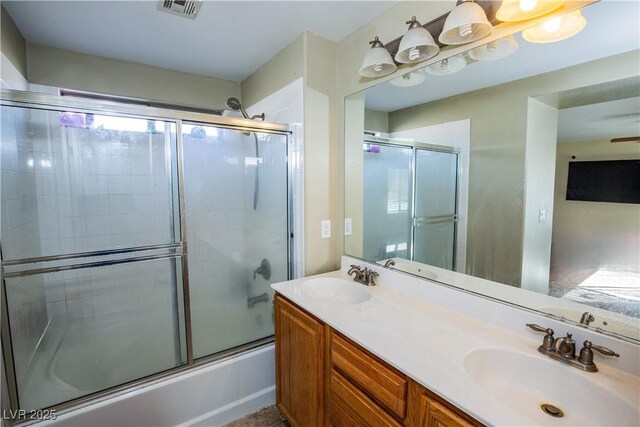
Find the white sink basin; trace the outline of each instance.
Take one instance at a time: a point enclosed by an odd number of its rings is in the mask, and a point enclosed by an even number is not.
[[[634,426],[640,425],[640,409],[635,405],[625,400],[613,390],[604,387],[596,382],[598,373],[586,373],[564,364],[539,356],[494,349],[479,349],[466,354],[464,361],[465,369],[477,384],[488,393],[508,406],[540,425],[581,426],[581,425]],[[561,409],[564,413],[563,418],[556,418],[543,412],[541,408],[542,404],[551,404]]]
[[[366,286],[350,280],[335,278],[315,278],[304,282],[301,286],[303,293],[310,298],[346,304],[355,304],[365,302],[371,298],[371,294],[369,290]]]

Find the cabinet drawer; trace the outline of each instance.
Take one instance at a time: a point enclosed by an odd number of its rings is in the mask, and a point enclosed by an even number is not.
[[[359,387],[375,400],[400,419],[404,419],[406,415],[407,387],[407,380],[402,374],[367,353],[336,333],[331,331],[331,362],[333,366],[352,382]]]
[[[367,426],[376,427],[381,426],[398,427],[402,426],[396,420],[335,370],[332,370],[330,384],[331,390],[331,394],[329,410],[329,418],[331,426],[336,427],[342,427]]]

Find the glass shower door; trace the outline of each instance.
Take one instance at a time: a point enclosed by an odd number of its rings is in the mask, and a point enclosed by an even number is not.
[[[271,283],[288,280],[288,211],[287,136],[280,134],[246,132],[198,124],[184,124],[183,132],[184,196],[191,310],[191,320],[194,357],[199,358],[273,335],[274,331]]]
[[[12,349],[12,386],[16,386],[19,408],[28,410],[43,408],[103,390],[178,366],[186,362],[181,274],[180,231],[175,217],[177,197],[176,126],[175,122],[88,113],[3,106],[1,134],[1,222],[3,285],[7,311],[3,309],[3,341],[10,338]]]
[[[454,268],[455,237],[457,216],[456,196],[457,182],[457,154],[420,149],[416,149],[415,164],[415,212],[413,220],[413,260],[422,263],[450,270]]]
[[[365,143],[364,150],[363,183],[363,225],[364,230],[363,255],[365,259],[380,260],[397,257],[408,259],[410,252],[411,222],[412,166],[413,148],[385,144]]]

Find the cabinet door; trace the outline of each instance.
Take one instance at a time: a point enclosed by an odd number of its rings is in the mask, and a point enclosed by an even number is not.
[[[470,427],[474,426],[443,405],[431,399],[424,394],[421,398],[421,409],[420,407],[421,418],[420,427]]]
[[[277,294],[275,301],[276,363],[276,401],[278,408],[292,426],[311,427],[324,425],[324,372],[323,368],[324,348],[324,325]]]
[[[443,400],[425,388],[413,381],[409,382],[409,413],[407,426],[414,427],[480,427],[483,425],[451,404]]]

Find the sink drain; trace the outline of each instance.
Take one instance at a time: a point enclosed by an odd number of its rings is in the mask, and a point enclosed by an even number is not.
[[[561,418],[564,416],[564,412],[559,408],[551,404],[546,404],[546,403],[541,405],[541,407],[542,411],[546,413],[546,414],[556,418]]]

